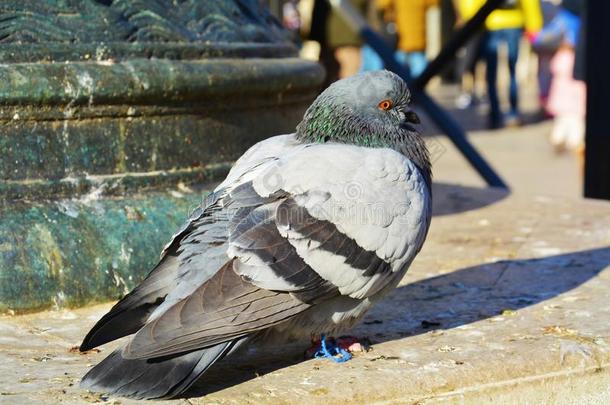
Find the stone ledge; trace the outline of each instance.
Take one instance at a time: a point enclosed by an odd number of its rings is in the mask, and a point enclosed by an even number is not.
[[[610,391],[610,204],[606,202],[511,196],[496,190],[482,190],[436,185],[435,214],[428,241],[398,289],[374,308],[353,334],[371,337],[373,350],[341,365],[321,360],[301,361],[305,342],[242,356],[236,364],[222,366],[202,380],[194,390],[189,404],[330,403],[492,403],[609,403]],[[101,348],[103,352],[81,355],[69,350],[110,306],[104,305],[73,311],[64,310],[24,316],[0,318],[0,393],[5,403],[78,403],[100,401],[100,396],[78,390],[77,381],[91,365],[110,352],[116,344]],[[121,404],[139,403],[120,399]],[[158,403],[187,403],[182,400]],[[206,390],[214,391],[201,398]]]
[[[11,109],[0,109],[0,120],[20,120],[43,117],[47,114],[44,106],[63,106],[60,119],[81,118],[87,115],[75,115],[75,109],[82,106],[130,105],[135,106],[144,105],[169,106],[193,102],[219,108],[242,105],[243,100],[232,96],[249,95],[270,96],[271,100],[263,98],[257,101],[265,105],[274,104],[286,94],[315,92],[323,79],[323,68],[316,63],[297,58],[256,58],[242,59],[219,58],[203,60],[189,60],[143,59],[134,58],[126,61],[100,61],[53,63],[24,63],[0,65],[0,103],[3,107],[16,106],[24,110],[15,117]],[[221,103],[215,107],[208,98]],[[29,105],[37,107],[31,111],[24,108]]]
[[[110,42],[102,43],[94,42],[92,43],[80,43],[65,45],[61,43],[49,44],[28,44],[25,50],[23,44],[1,44],[0,49],[0,60],[12,63],[80,61],[123,59],[137,57],[182,60],[191,60],[209,58],[268,58],[293,57],[297,53],[292,43],[250,43],[246,42],[218,43],[186,43],[182,42],[164,43],[148,43]]]
[[[12,203],[16,200],[22,200],[26,199],[42,201],[48,200],[50,195],[55,200],[93,193],[97,196],[120,196],[145,191],[170,189],[178,186],[187,187],[186,185],[219,182],[225,178],[234,162],[225,162],[205,166],[185,169],[163,171],[141,172],[132,172],[104,175],[86,175],[55,180],[40,179],[12,180],[0,181],[0,195],[3,199]],[[6,203],[0,200],[0,209]]]
[[[81,178],[90,175],[109,175],[132,172],[181,171],[208,166],[237,159],[249,146],[269,136],[292,132],[315,95],[323,76],[323,70],[318,64],[294,58],[258,60],[218,59],[199,61],[179,61],[136,59],[119,63],[85,62],[38,64],[0,64],[0,111],[0,149],[6,151],[7,159],[0,159],[0,198],[9,199],[29,191],[11,182],[20,181],[33,190],[35,180],[47,180],[54,184],[63,179]],[[44,187],[34,192],[41,195]]]

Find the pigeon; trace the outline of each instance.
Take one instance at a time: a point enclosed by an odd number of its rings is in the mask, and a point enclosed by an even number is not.
[[[294,134],[274,136],[253,145],[235,163],[224,181],[206,198],[163,249],[160,260],[144,280],[106,313],[85,336],[79,350],[86,351],[130,334],[127,343],[100,362],[83,377],[81,386],[92,391],[139,399],[170,398],[181,395],[215,363],[221,360],[229,362],[232,354],[256,342],[281,341],[341,332],[354,326],[374,304],[397,286],[424,243],[431,220],[431,166],[429,152],[414,126],[420,120],[410,108],[410,93],[404,80],[389,71],[367,72],[335,82],[320,94],[305,113]]]

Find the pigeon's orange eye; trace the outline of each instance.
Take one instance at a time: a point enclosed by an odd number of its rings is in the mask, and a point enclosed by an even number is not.
[[[392,107],[392,103],[391,100],[382,100],[378,105],[379,108],[383,110],[388,110]]]

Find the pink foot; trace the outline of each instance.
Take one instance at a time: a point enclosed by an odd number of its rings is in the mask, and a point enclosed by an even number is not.
[[[356,353],[365,352],[370,349],[370,344],[366,338],[362,339],[361,340],[353,336],[340,336],[336,341],[337,345],[341,348],[351,353]]]

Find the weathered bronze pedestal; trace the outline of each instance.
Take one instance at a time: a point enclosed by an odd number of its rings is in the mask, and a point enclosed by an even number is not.
[[[324,74],[318,65],[295,58],[296,51],[274,19],[253,0],[218,1],[174,0],[3,0],[0,9],[0,311],[21,311],[56,306],[73,306],[120,296],[146,275],[156,261],[159,249],[203,196],[191,186],[219,179],[248,146],[266,137],[292,131],[313,98]]]

